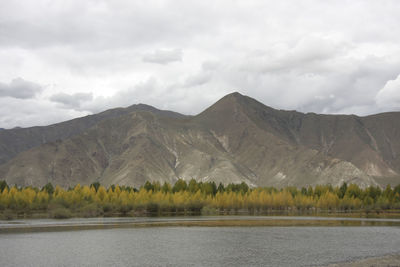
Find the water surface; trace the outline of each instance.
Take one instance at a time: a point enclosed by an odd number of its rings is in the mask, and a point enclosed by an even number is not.
[[[400,253],[400,228],[395,226],[389,227],[376,226],[348,227],[342,227],[159,227],[71,231],[0,234],[0,260],[1,266],[159,266],[318,266],[338,262],[349,261],[369,257]],[[88,219],[86,223],[98,223],[102,219]],[[63,220],[56,223],[71,223],[77,220]],[[105,219],[106,222],[114,222],[115,219]],[[31,225],[40,221],[30,220]],[[51,220],[43,220],[47,223],[55,223]],[[123,218],[118,220],[131,220],[133,218]]]
[[[20,229],[38,228],[45,229],[43,228],[58,227],[60,230],[64,226],[119,226],[123,225],[132,226],[136,224],[144,225],[146,224],[150,226],[151,224],[164,223],[168,226],[168,223],[202,222],[223,221],[227,222],[232,221],[240,221],[244,222],[253,221],[276,221],[278,226],[281,221],[291,221],[295,223],[304,221],[315,222],[319,222],[322,227],[329,221],[334,222],[342,222],[343,224],[355,222],[361,225],[399,226],[400,226],[400,219],[396,218],[363,218],[341,217],[328,217],[306,216],[186,216],[178,217],[114,217],[110,218],[106,217],[88,218],[56,219],[27,219],[5,220],[0,220],[0,233],[8,229],[22,228]]]

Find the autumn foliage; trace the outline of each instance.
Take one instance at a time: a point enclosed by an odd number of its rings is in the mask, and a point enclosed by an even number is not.
[[[383,190],[378,187],[369,187],[364,190],[353,184],[333,188],[329,185],[322,185],[305,188],[288,187],[280,189],[266,187],[250,188],[245,183],[216,186],[214,182],[199,183],[194,180],[189,181],[179,180],[173,186],[167,183],[147,182],[138,189],[132,187],[113,185],[107,188],[97,183],[83,186],[79,184],[72,188],[66,189],[48,184],[41,189],[29,187],[21,188],[8,186],[4,181],[0,181],[0,213],[6,218],[7,214],[28,215],[40,213],[56,218],[65,218],[73,216],[91,217],[109,215],[177,214],[232,213],[264,213],[274,211],[294,211],[298,212],[311,211],[346,211],[400,209],[400,185],[392,189],[389,185]]]

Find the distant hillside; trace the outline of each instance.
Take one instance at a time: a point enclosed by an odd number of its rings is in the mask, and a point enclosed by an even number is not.
[[[349,115],[322,115],[272,109],[253,99],[236,93],[226,96],[197,116],[187,116],[142,105],[134,106],[124,109],[117,109],[51,126],[20,129],[20,135],[6,131],[0,131],[0,144],[4,162],[0,167],[0,179],[6,179],[9,184],[32,185],[42,185],[48,182],[68,186],[78,183],[86,184],[98,181],[104,184],[122,184],[138,186],[149,180],[167,181],[172,183],[179,178],[228,183],[239,183],[243,181],[251,185],[268,186],[303,186],[321,184],[339,185],[345,181],[363,186],[389,183],[400,184],[400,113],[387,113],[364,117]]]
[[[124,108],[118,108],[109,110],[93,115],[83,117],[60,123],[48,126],[41,126],[26,128],[17,127],[17,128],[7,130],[3,129],[0,133],[0,164],[6,163],[8,161],[16,155],[21,152],[46,143],[64,139],[79,134],[103,120],[113,118],[136,111],[147,111],[167,117],[184,117],[184,115],[175,112],[159,110],[151,106],[143,104],[139,104]]]

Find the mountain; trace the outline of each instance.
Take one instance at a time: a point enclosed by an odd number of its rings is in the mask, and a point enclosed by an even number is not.
[[[8,161],[19,153],[49,142],[65,139],[81,133],[103,120],[117,117],[136,111],[148,111],[162,116],[180,118],[186,116],[175,112],[159,110],[151,106],[143,104],[139,104],[124,108],[117,108],[108,110],[97,114],[75,119],[68,121],[48,126],[41,126],[26,128],[22,128],[18,127],[6,130],[4,129],[0,131],[0,164],[6,163]]]
[[[149,180],[167,181],[172,183],[180,178],[227,183],[239,183],[243,181],[254,186],[303,186],[329,183],[336,186],[344,182],[356,183],[360,186],[394,184],[400,183],[400,122],[400,113],[386,113],[364,117],[349,115],[323,115],[273,109],[249,97],[234,93],[224,97],[197,116],[186,116],[176,113],[158,110],[149,106],[133,106],[126,109],[117,109],[51,126],[18,129],[34,141],[8,133],[8,142],[4,141],[2,134],[11,130],[0,131],[0,147],[13,148],[14,155],[3,156],[3,163],[0,167],[0,179],[5,179],[10,184],[41,186],[48,182],[70,187],[76,183],[87,184],[98,181],[104,184],[121,184],[138,186]],[[35,134],[29,134],[32,129],[36,130]]]

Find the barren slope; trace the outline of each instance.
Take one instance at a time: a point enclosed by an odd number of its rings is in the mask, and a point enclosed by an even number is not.
[[[184,117],[184,115],[175,112],[159,110],[153,107],[143,104],[139,104],[124,108],[118,108],[109,110],[93,115],[83,117],[60,123],[47,126],[41,126],[25,128],[3,129],[0,132],[0,164],[5,163],[21,152],[28,150],[32,148],[46,143],[64,139],[81,133],[87,129],[106,119],[114,118],[135,111],[149,111],[167,117]]]
[[[393,182],[400,181],[398,173],[399,127],[393,121],[399,120],[399,113],[382,114],[366,117],[306,114],[290,111],[275,110],[260,103],[253,99],[234,93],[225,97],[199,115],[193,117],[175,116],[167,116],[153,110],[146,112],[131,111],[99,122],[72,137],[42,145],[22,153],[7,163],[0,166],[0,175],[10,183],[40,186],[50,181],[64,186],[71,186],[78,182],[87,184],[96,181],[106,184],[142,185],[146,180],[153,180],[174,182],[179,178],[228,183],[244,181],[253,185],[267,185],[280,186],[291,185],[302,186],[326,183],[337,185],[344,181],[351,182],[364,186],[386,181],[388,176]]]

